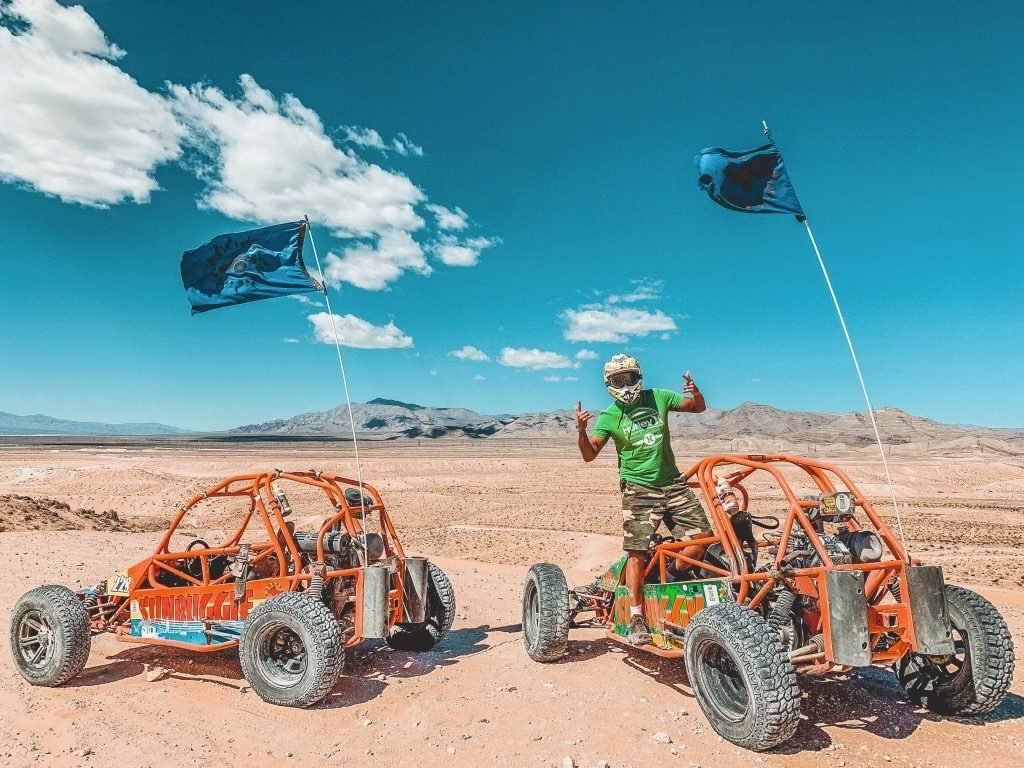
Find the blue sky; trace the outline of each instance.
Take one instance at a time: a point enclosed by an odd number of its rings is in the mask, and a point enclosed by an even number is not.
[[[225,428],[335,406],[343,400],[332,347],[324,343],[322,308],[282,298],[190,317],[179,275],[180,254],[221,233],[310,215],[342,331],[353,399],[387,398],[494,413],[604,406],[600,363],[623,349],[640,358],[648,386],[677,387],[688,369],[715,407],[751,400],[791,409],[842,411],[863,408],[853,368],[805,231],[792,217],[740,215],[715,206],[697,187],[692,156],[706,145],[742,150],[761,144],[760,120],[771,124],[840,295],[875,405],[893,405],[940,420],[998,426],[1024,426],[1020,200],[1024,176],[1020,151],[1023,9],[1018,3],[954,4],[735,4],[520,3],[251,3],[144,2],[86,2],[82,11],[43,0],[0,0],[6,19],[0,33],[0,222],[4,236],[0,298],[0,410],[102,421],[158,421],[199,429]]]

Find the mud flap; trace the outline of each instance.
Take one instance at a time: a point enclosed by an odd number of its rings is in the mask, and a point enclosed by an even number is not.
[[[942,569],[938,566],[906,566],[903,586],[911,607],[912,619],[918,654],[944,656],[954,653],[949,614],[946,599]]]
[[[854,666],[869,666],[872,659],[872,651],[868,629],[867,612],[868,608],[865,593],[865,575],[863,571],[833,570],[824,574],[828,608],[828,630],[826,637],[832,648],[826,647],[827,657],[836,664]]]

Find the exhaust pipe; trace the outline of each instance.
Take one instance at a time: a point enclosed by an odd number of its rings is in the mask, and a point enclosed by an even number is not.
[[[389,626],[389,570],[385,564],[376,564],[363,568],[362,574],[362,586],[361,621],[363,637],[381,639],[387,637]]]

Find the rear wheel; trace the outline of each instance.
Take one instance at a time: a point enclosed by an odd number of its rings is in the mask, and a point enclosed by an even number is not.
[[[1013,642],[1005,621],[993,605],[978,594],[959,586],[946,585],[946,596],[954,642],[954,653],[948,657],[937,657],[911,653],[904,656],[895,666],[896,674],[911,700],[937,713],[951,715],[978,715],[990,712],[1001,703],[1007,692],[1013,676],[1014,662]]]
[[[707,607],[693,618],[686,631],[685,660],[688,677],[701,708],[715,732],[741,747],[758,751],[769,749],[791,739],[799,722],[800,708],[800,693],[795,672],[777,631],[755,612],[732,602]]]
[[[558,566],[542,562],[531,567],[524,583],[522,610],[522,622],[525,646],[529,657],[538,662],[556,661],[566,653],[570,619],[569,592],[564,574]]]
[[[257,694],[267,702],[283,706],[306,707],[318,703],[328,695],[337,682],[344,664],[344,644],[339,623],[323,602],[306,593],[285,593],[270,598],[255,608],[246,619],[240,640],[239,653],[244,676]]]
[[[85,667],[91,647],[90,623],[84,606],[75,593],[63,586],[51,585],[32,589],[18,601],[13,610],[10,632],[10,646],[15,665],[22,676],[33,685],[46,686],[60,686],[77,676]]]
[[[447,575],[438,567],[432,563],[428,563],[427,620],[420,624],[396,624],[385,641],[393,649],[405,651],[420,652],[429,651],[441,641],[450,629],[453,623],[456,607],[454,589]]]

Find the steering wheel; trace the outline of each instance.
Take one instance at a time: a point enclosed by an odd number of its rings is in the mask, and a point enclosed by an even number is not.
[[[186,572],[193,577],[198,579],[202,579],[202,563],[199,557],[187,558],[184,563],[184,567]],[[186,552],[191,552],[197,549],[209,549],[209,544],[205,541],[201,539],[194,539],[186,548]]]

